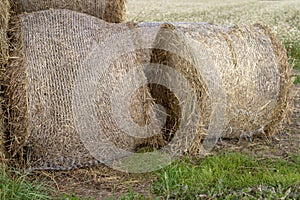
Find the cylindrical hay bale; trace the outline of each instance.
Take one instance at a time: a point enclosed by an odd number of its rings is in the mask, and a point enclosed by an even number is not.
[[[183,69],[191,69],[188,78],[193,83],[195,78],[189,78],[195,73],[191,71],[198,67],[198,74],[205,76],[200,72],[207,68],[215,68],[209,76],[210,81],[217,83],[206,87],[210,90],[217,89],[219,81],[216,77],[221,76],[222,80],[220,92],[225,91],[225,99],[223,107],[226,108],[224,127],[221,131],[220,136],[228,138],[243,137],[252,137],[256,135],[272,135],[279,127],[281,122],[284,118],[287,110],[287,100],[290,83],[289,78],[290,67],[287,61],[287,57],[285,49],[276,38],[271,29],[265,26],[257,24],[252,26],[244,25],[229,27],[224,27],[207,23],[173,23],[168,25],[183,35],[187,44],[189,44],[194,51],[200,51],[205,51],[205,57],[212,61],[213,66],[195,66],[190,63],[183,63],[177,55],[165,54],[161,56],[161,51],[154,50],[152,57],[156,58],[156,61],[165,62],[172,66]],[[166,36],[160,38],[160,43],[167,43],[174,48],[181,48],[173,41],[165,40]],[[204,120],[204,127],[209,128],[209,123],[214,122],[209,120]],[[204,116],[209,117],[210,110],[204,111]],[[208,99],[212,100],[216,97],[210,93]],[[204,99],[201,103],[206,106],[207,102]],[[213,112],[222,112],[217,110]],[[197,52],[193,53],[197,56]],[[147,26],[154,26],[150,24]]]
[[[111,23],[118,23],[126,21],[126,0],[11,0],[12,9],[16,14],[20,14],[26,12],[28,13],[38,11],[52,9],[67,9],[88,14],[99,18]]]
[[[149,124],[147,116],[152,116],[150,108],[153,103],[147,87],[142,87],[146,79],[140,66],[139,61],[148,57],[147,52],[141,52],[137,56],[133,43],[127,42],[122,43],[122,35],[129,31],[131,25],[125,24],[111,24],[87,15],[67,10],[51,10],[47,11],[41,11],[16,17],[12,24],[15,29],[11,30],[12,40],[11,60],[7,69],[5,82],[7,86],[5,93],[7,104],[10,109],[8,118],[11,143],[10,148],[12,155],[19,158],[20,163],[25,156],[26,166],[35,169],[70,169],[84,166],[98,162],[91,153],[91,148],[104,148],[97,141],[100,136],[111,142],[110,144],[132,152],[137,146],[146,143],[162,146],[164,142],[160,135],[153,135],[150,139],[136,138],[127,134],[125,130],[119,128],[115,121],[113,112],[118,111],[118,103],[123,96],[128,94],[122,94],[123,89],[138,86],[130,101],[120,103],[127,104],[134,122],[141,126]],[[114,152],[110,152],[108,147],[102,154],[105,158],[113,157]],[[132,70],[136,73],[124,80],[121,79]],[[84,143],[86,137],[95,137],[88,145]],[[116,44],[118,49],[111,48],[111,44]],[[96,117],[97,127],[94,122]],[[108,63],[109,67],[104,68]],[[117,106],[114,111],[113,106]]]
[[[7,35],[9,16],[9,11],[10,9],[8,0],[1,0],[0,3],[0,55],[0,75],[1,85],[2,85],[2,80],[3,80],[2,76],[5,69],[5,67],[8,62],[8,40]],[[2,86],[1,86],[0,97],[0,164],[5,158],[5,143],[6,139],[5,134],[4,120],[3,103],[3,95]]]

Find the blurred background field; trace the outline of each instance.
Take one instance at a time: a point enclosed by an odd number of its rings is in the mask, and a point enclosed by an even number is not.
[[[300,0],[281,0],[273,1],[267,0],[263,1],[255,0],[213,0],[209,1],[205,0],[165,0],[161,1],[153,0],[129,0],[127,8],[128,12],[128,20],[139,21],[168,21],[172,22],[177,21],[187,21],[194,22],[198,21],[203,22],[209,22],[219,24],[230,25],[244,23],[250,24],[255,23],[263,23],[271,26],[279,33],[280,38],[289,40],[300,41]]]

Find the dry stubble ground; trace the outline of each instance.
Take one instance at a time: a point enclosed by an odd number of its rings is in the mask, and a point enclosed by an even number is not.
[[[202,0],[166,0],[162,1],[152,0],[128,0],[128,6],[129,20],[138,21],[205,21],[223,24],[248,23],[254,23],[259,22],[267,24],[273,27],[278,32],[280,39],[297,42],[300,42],[300,27],[299,23],[300,11],[300,1],[287,0],[277,1],[262,1],[214,0],[210,1]],[[132,175],[115,171],[103,166],[97,169],[83,170],[78,170],[71,172],[37,172],[42,177],[46,178],[47,182],[55,188],[60,193],[73,193],[82,196],[92,196],[96,199],[104,199],[112,195],[118,196],[128,192],[130,185],[137,191],[143,194],[148,194],[151,184],[155,177],[151,175],[142,176],[138,175]],[[241,140],[225,140],[221,140],[213,152],[216,153],[223,151],[231,151],[244,152],[257,157],[266,158],[275,157],[289,160],[291,155],[299,153],[300,139],[300,84],[291,86],[291,96],[294,96],[289,115],[289,122],[285,124],[283,131],[276,135],[270,138],[254,139],[253,141]],[[300,71],[294,70],[293,74],[300,74]]]

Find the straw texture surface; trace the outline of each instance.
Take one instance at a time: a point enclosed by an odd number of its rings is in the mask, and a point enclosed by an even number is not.
[[[5,145],[6,141],[5,130],[4,120],[3,103],[3,97],[2,84],[3,76],[2,76],[5,70],[6,64],[7,66],[9,56],[8,55],[8,48],[9,44],[7,36],[9,17],[9,12],[10,8],[8,0],[1,0],[0,3],[0,78],[1,82],[0,99],[0,161],[1,161],[5,159]]]

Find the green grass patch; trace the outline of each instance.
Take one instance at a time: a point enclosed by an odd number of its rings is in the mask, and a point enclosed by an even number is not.
[[[293,155],[291,156],[294,163],[296,163],[299,167],[300,165],[300,153],[299,153],[295,155]]]
[[[133,192],[135,191],[131,188],[133,187],[131,187],[128,195],[124,195],[119,199],[124,200],[143,200],[147,198],[143,195],[136,192]],[[110,199],[113,200],[115,199]],[[108,200],[110,200],[109,198]]]
[[[291,156],[289,161],[281,159],[258,159],[244,154],[228,152],[213,156],[211,156],[191,162],[188,158],[175,162],[171,165],[161,170],[155,172],[156,178],[151,189],[153,199],[236,199],[300,199],[300,153]],[[14,171],[1,169],[0,178],[0,199],[66,199],[70,200],[89,199],[66,194],[64,195],[55,194],[54,190],[43,186],[39,181],[30,181],[29,174],[22,174]],[[136,192],[131,188],[129,193],[117,199],[129,200],[133,199],[138,200],[148,199],[150,198]]]
[[[50,197],[48,196],[49,192],[48,194],[49,189],[46,189],[42,184],[35,181],[29,181],[27,177],[29,175],[27,174],[22,174],[16,171],[8,170],[4,170],[6,169],[2,168],[0,174],[0,198],[1,200],[5,200],[12,199],[10,200],[19,199],[25,200],[40,199],[50,199]]]
[[[251,157],[242,154],[234,153],[226,153],[199,160],[196,165],[191,163],[187,160],[180,161],[162,170],[157,173],[158,179],[154,184],[153,189],[154,193],[165,198],[178,199],[193,199],[204,198],[237,199],[247,197],[250,199],[272,198],[300,198],[300,174],[299,157],[296,158],[297,162],[289,162],[282,160],[257,160]]]
[[[21,173],[17,171],[13,170],[8,170],[1,167],[0,174],[0,200],[46,200],[50,199],[65,200],[91,200],[94,198],[87,198],[79,197],[75,195],[67,194],[60,194],[56,192],[53,188],[49,188],[42,180],[37,179],[33,180],[32,174],[26,173]]]

